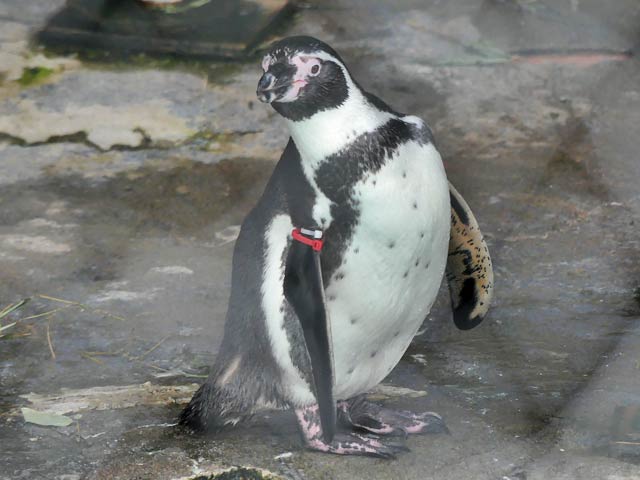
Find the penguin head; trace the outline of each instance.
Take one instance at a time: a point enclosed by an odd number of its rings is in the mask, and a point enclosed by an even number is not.
[[[260,101],[271,104],[276,111],[290,120],[297,121],[308,118],[321,111],[337,108],[344,103],[348,96],[350,85],[354,85],[350,78],[348,70],[337,53],[329,46],[323,42],[314,38],[305,36],[286,37],[272,44],[262,62],[263,74],[259,81],[256,93]]]

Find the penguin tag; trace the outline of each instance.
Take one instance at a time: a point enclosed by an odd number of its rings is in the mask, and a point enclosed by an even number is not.
[[[292,231],[292,237],[296,240],[306,245],[310,245],[315,252],[320,252],[323,246],[323,239],[322,241],[323,233],[321,230],[313,229],[297,228]]]

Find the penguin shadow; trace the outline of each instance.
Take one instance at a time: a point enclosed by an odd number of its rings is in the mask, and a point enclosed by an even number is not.
[[[501,413],[487,416],[495,427],[507,431],[517,430],[525,434],[556,435],[564,423],[564,410],[588,384],[592,376],[615,350],[634,317],[630,312],[637,312],[637,300],[629,299],[629,305],[596,306],[601,322],[590,320],[587,324],[581,313],[593,308],[588,297],[582,294],[582,304],[556,307],[561,298],[541,299],[523,287],[533,282],[531,278],[517,279],[523,290],[519,293],[510,286],[501,293],[501,286],[513,275],[506,275],[504,270],[512,265],[501,265],[505,249],[512,247],[503,239],[509,237],[527,237],[519,229],[526,218],[529,231],[557,232],[559,226],[594,221],[594,227],[614,231],[621,220],[596,211],[617,199],[602,179],[603,166],[597,155],[591,131],[586,119],[579,116],[568,103],[558,107],[569,111],[566,121],[556,127],[557,143],[547,151],[534,175],[524,176],[516,191],[505,196],[515,200],[508,205],[508,214],[514,222],[505,222],[501,229],[501,237],[492,237],[491,248],[496,268],[496,301],[483,325],[470,332],[459,333],[448,327],[439,332],[441,346],[434,340],[415,342],[408,352],[409,356],[424,355],[432,371],[439,366],[450,375],[427,373],[436,382],[451,382],[452,376],[461,388],[473,390],[478,397],[508,392],[517,402],[497,400]],[[637,274],[623,258],[613,257],[605,259],[630,280],[630,291],[638,286]],[[535,250],[522,252],[524,261],[537,262],[544,253],[544,242],[537,242]],[[583,344],[588,355],[575,355],[560,348],[561,342]],[[472,370],[478,365],[482,382],[471,379],[465,369]],[[585,243],[586,251],[598,248]],[[596,214],[584,213],[588,208],[595,209]],[[567,262],[579,260],[579,253],[575,259],[568,257]],[[609,81],[605,78],[598,81],[604,85]],[[559,296],[563,287],[558,280]],[[624,230],[617,235],[622,239],[625,235]],[[507,298],[510,293],[521,298]],[[443,314],[443,307],[433,312]],[[521,276],[523,271],[519,270],[514,273]],[[637,242],[629,242],[627,249]],[[585,242],[594,241],[586,236]]]

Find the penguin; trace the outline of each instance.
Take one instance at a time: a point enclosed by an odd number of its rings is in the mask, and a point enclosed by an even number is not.
[[[195,430],[214,430],[238,423],[262,408],[293,408],[307,448],[337,454],[391,458],[407,448],[392,438],[397,435],[447,432],[442,416],[434,412],[416,413],[392,410],[368,401],[363,394],[383,380],[398,363],[429,312],[446,272],[455,325],[463,331],[477,326],[487,315],[493,292],[493,275],[490,256],[476,219],[464,199],[448,181],[430,129],[421,118],[397,112],[358,84],[341,58],[329,45],[310,36],[293,36],[272,43],[262,61],[262,74],[255,93],[260,101],[270,105],[284,120],[291,135],[261,198],[243,222],[233,255],[231,290],[223,340],[211,373],[181,414],[180,424]]]

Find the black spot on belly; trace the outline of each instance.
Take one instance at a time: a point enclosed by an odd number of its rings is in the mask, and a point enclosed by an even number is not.
[[[329,295],[328,298],[329,301],[334,301],[336,300],[336,296],[334,295]]]
[[[415,267],[418,267],[420,262],[420,259],[417,259],[415,262]]]
[[[398,337],[400,333],[400,331],[396,331],[394,334],[394,338]]]
[[[399,119],[392,118],[374,131],[360,135],[341,151],[324,159],[316,171],[314,178],[317,186],[331,202],[331,225],[325,230],[325,240],[322,256],[322,266],[323,280],[327,283],[344,262],[345,254],[349,249],[355,229],[360,221],[361,208],[360,200],[354,191],[356,185],[365,178],[376,174],[389,160],[401,145],[412,142],[422,145],[428,144],[433,140],[427,128],[420,128]],[[396,244],[392,242],[388,248],[393,248]]]
[[[357,323],[357,318],[353,317],[351,317],[350,322],[353,326],[354,325]]]
[[[426,233],[422,232],[420,234],[420,238],[424,238],[425,234]]]
[[[354,370],[354,367],[352,367],[346,372],[349,374],[353,374]]]
[[[339,272],[335,275],[336,280],[340,280],[344,279],[345,275],[343,274],[345,273]]]
[[[418,208],[417,202],[414,202],[413,204],[413,208],[416,209]]]
[[[378,353],[377,351],[373,351],[372,353],[371,351],[370,358],[374,358],[377,354]]]
[[[409,272],[407,271],[405,271],[404,275],[403,273],[403,278],[407,278]]]
[[[359,252],[359,248],[356,247],[354,250],[354,254],[358,254]]]
[[[402,176],[404,178],[406,178],[407,174],[406,176],[406,171],[403,171]]]
[[[393,242],[389,242],[388,244],[388,248],[390,249],[393,249],[395,246],[395,242],[391,241]]]

